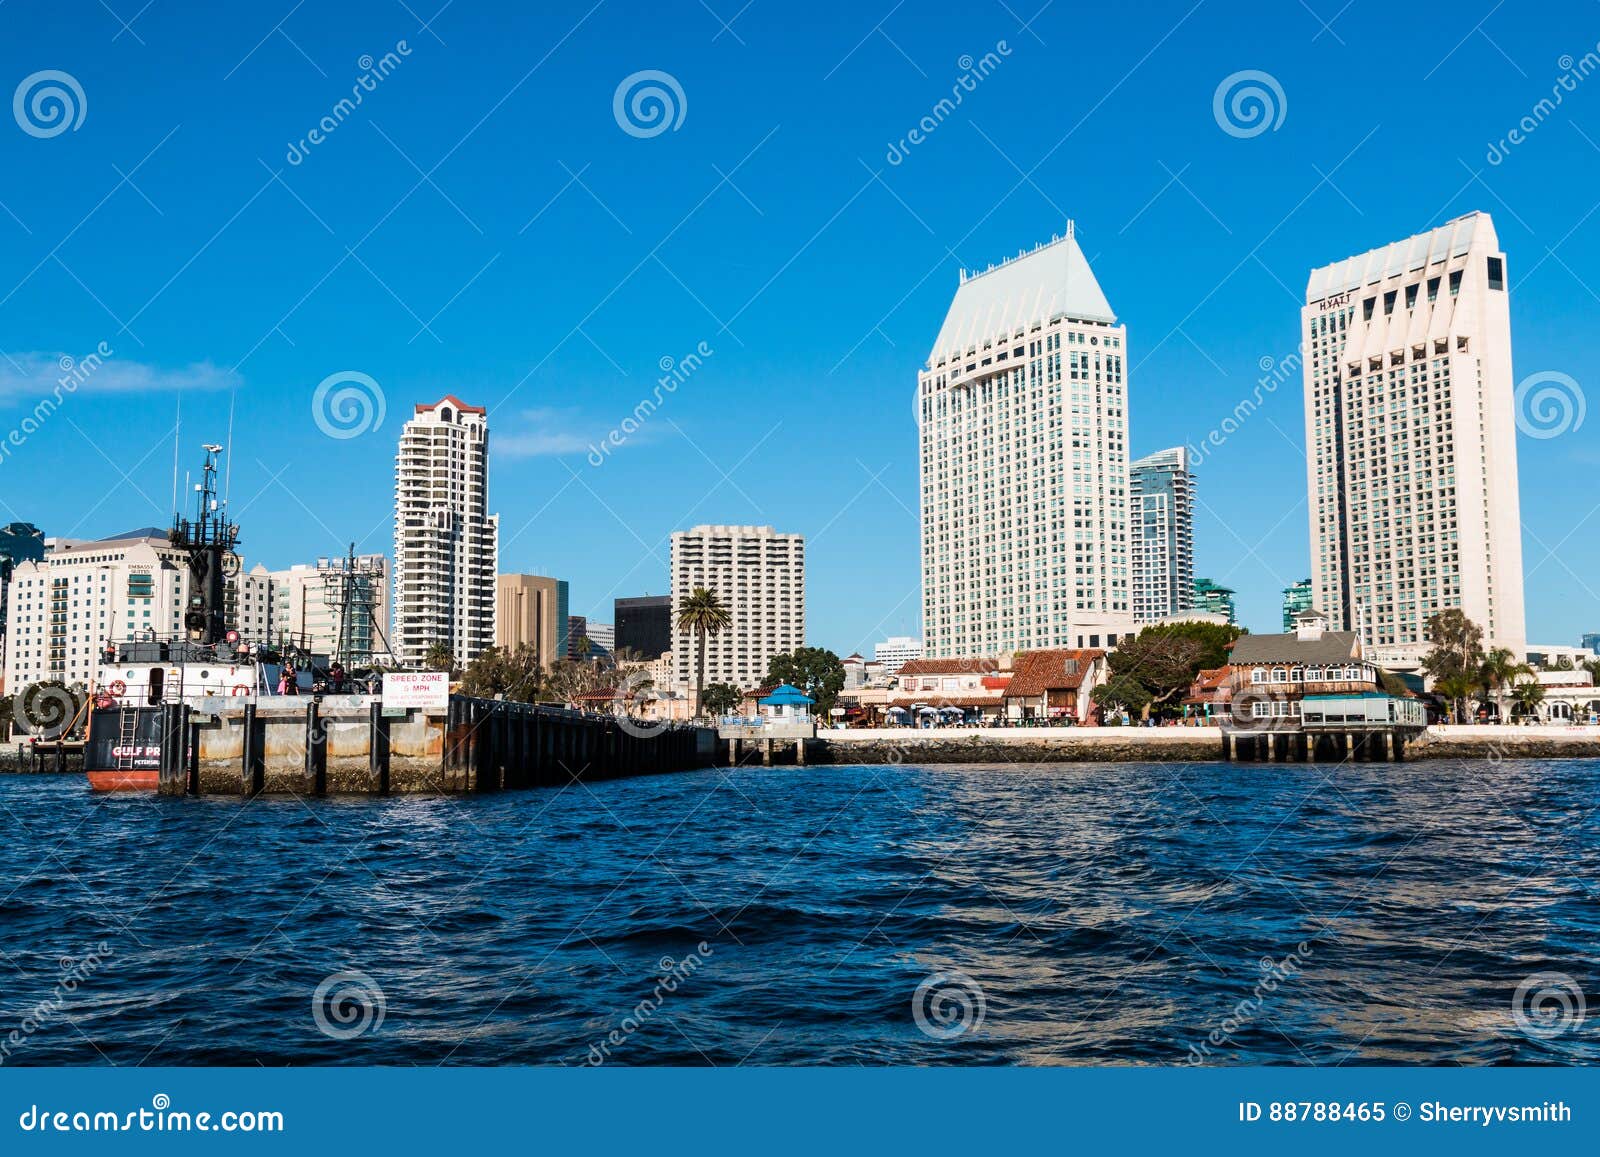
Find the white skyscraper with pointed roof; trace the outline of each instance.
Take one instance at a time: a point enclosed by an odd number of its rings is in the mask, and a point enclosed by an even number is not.
[[[1426,622],[1440,611],[1457,607],[1484,630],[1486,646],[1526,653],[1514,394],[1505,257],[1488,214],[1474,211],[1428,232],[1311,271],[1302,315],[1313,602],[1335,629],[1362,631],[1364,643],[1379,661],[1397,664],[1416,661],[1427,651]]]
[[[1133,630],[1130,583],[1125,335],[1079,247],[1070,221],[1065,234],[978,274],[965,272],[919,381],[924,649],[929,658],[994,655],[1023,648],[1113,646]]]

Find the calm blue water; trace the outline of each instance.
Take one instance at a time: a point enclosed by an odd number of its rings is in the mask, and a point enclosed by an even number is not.
[[[7,837],[0,844],[0,1042],[10,1064],[581,1064],[600,1056],[618,1064],[1185,1063],[1204,1042],[1206,1063],[1561,1062],[1600,1061],[1600,761],[1329,766],[1109,766],[719,770],[473,799],[187,801],[91,796],[76,779],[0,776]],[[1548,1037],[1527,1032],[1511,1008],[1518,983],[1542,971],[1571,976],[1590,1017]],[[322,981],[354,972],[355,1000],[312,1000]],[[912,998],[928,978],[956,972],[925,991],[923,1020],[945,1040],[919,1028]],[[653,1004],[663,965],[682,976]]]

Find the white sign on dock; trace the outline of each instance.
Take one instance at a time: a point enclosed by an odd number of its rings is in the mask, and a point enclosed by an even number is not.
[[[442,712],[448,710],[449,688],[449,672],[387,672],[383,675],[382,698],[384,708],[417,708],[429,711]]]

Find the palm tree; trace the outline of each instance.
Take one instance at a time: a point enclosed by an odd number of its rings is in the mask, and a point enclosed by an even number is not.
[[[1544,687],[1534,679],[1517,684],[1514,688],[1512,694],[1517,706],[1525,714],[1537,715],[1537,709],[1544,700],[1546,695]]]
[[[697,718],[701,713],[701,702],[706,660],[707,636],[731,626],[731,616],[714,591],[703,587],[695,587],[678,608],[677,625],[680,630],[693,631],[697,636],[698,645],[695,690],[693,708]]]
[[[1480,675],[1486,688],[1490,691],[1496,706],[1498,723],[1505,722],[1504,692],[1515,685],[1520,679],[1533,674],[1532,669],[1526,664],[1519,661],[1511,650],[1504,648],[1495,648],[1485,656],[1480,669]]]
[[[436,641],[427,648],[423,662],[425,669],[432,671],[444,671],[454,674],[456,667],[456,661],[448,644],[441,641]]]
[[[1464,722],[1464,701],[1478,688],[1478,681],[1471,676],[1464,674],[1452,674],[1436,680],[1435,691],[1450,703],[1453,720],[1458,723]]]

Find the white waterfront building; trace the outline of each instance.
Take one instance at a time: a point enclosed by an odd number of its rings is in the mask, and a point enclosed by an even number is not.
[[[1110,647],[1133,630],[1130,571],[1125,328],[1119,324],[1074,236],[1070,221],[1065,235],[978,274],[965,272],[919,380],[923,618],[925,657],[991,656],[1024,649]]]
[[[401,665],[420,666],[432,644],[444,644],[462,665],[495,643],[498,516],[488,513],[488,428],[486,412],[449,395],[433,405],[416,405],[414,417],[403,425],[396,462],[395,542],[392,649]]]
[[[923,657],[923,643],[921,639],[901,636],[888,638],[874,645],[874,661],[882,665],[882,674],[893,677],[906,662]]]
[[[727,682],[745,691],[764,682],[769,658],[805,645],[805,541],[799,533],[780,533],[770,526],[703,525],[671,535],[671,586],[673,613],[673,651],[677,687],[693,687],[698,659],[698,639],[694,632],[677,627],[677,612],[697,586],[714,591],[730,614],[730,627],[707,638],[705,684]]]
[[[1130,463],[1129,490],[1132,531],[1133,614],[1137,622],[1144,625],[1192,610],[1194,603],[1194,548],[1193,517],[1195,478],[1189,468],[1188,449],[1180,447],[1160,451]]]
[[[13,693],[35,682],[59,682],[76,688],[93,684],[105,644],[152,638],[162,641],[186,638],[182,612],[191,589],[186,552],[173,547],[164,528],[145,527],[105,539],[46,538],[44,560],[17,563],[9,584],[10,627],[4,660],[5,688]],[[225,594],[225,623],[247,642],[264,642],[269,638],[272,606],[269,577],[260,569],[228,578]]]
[[[1415,664],[1427,651],[1426,622],[1440,611],[1457,607],[1484,630],[1486,647],[1505,647],[1520,656],[1526,651],[1514,400],[1506,264],[1489,214],[1474,211],[1432,230],[1311,271],[1302,316],[1304,384],[1313,597],[1335,630],[1358,630],[1376,660],[1393,665]]]

